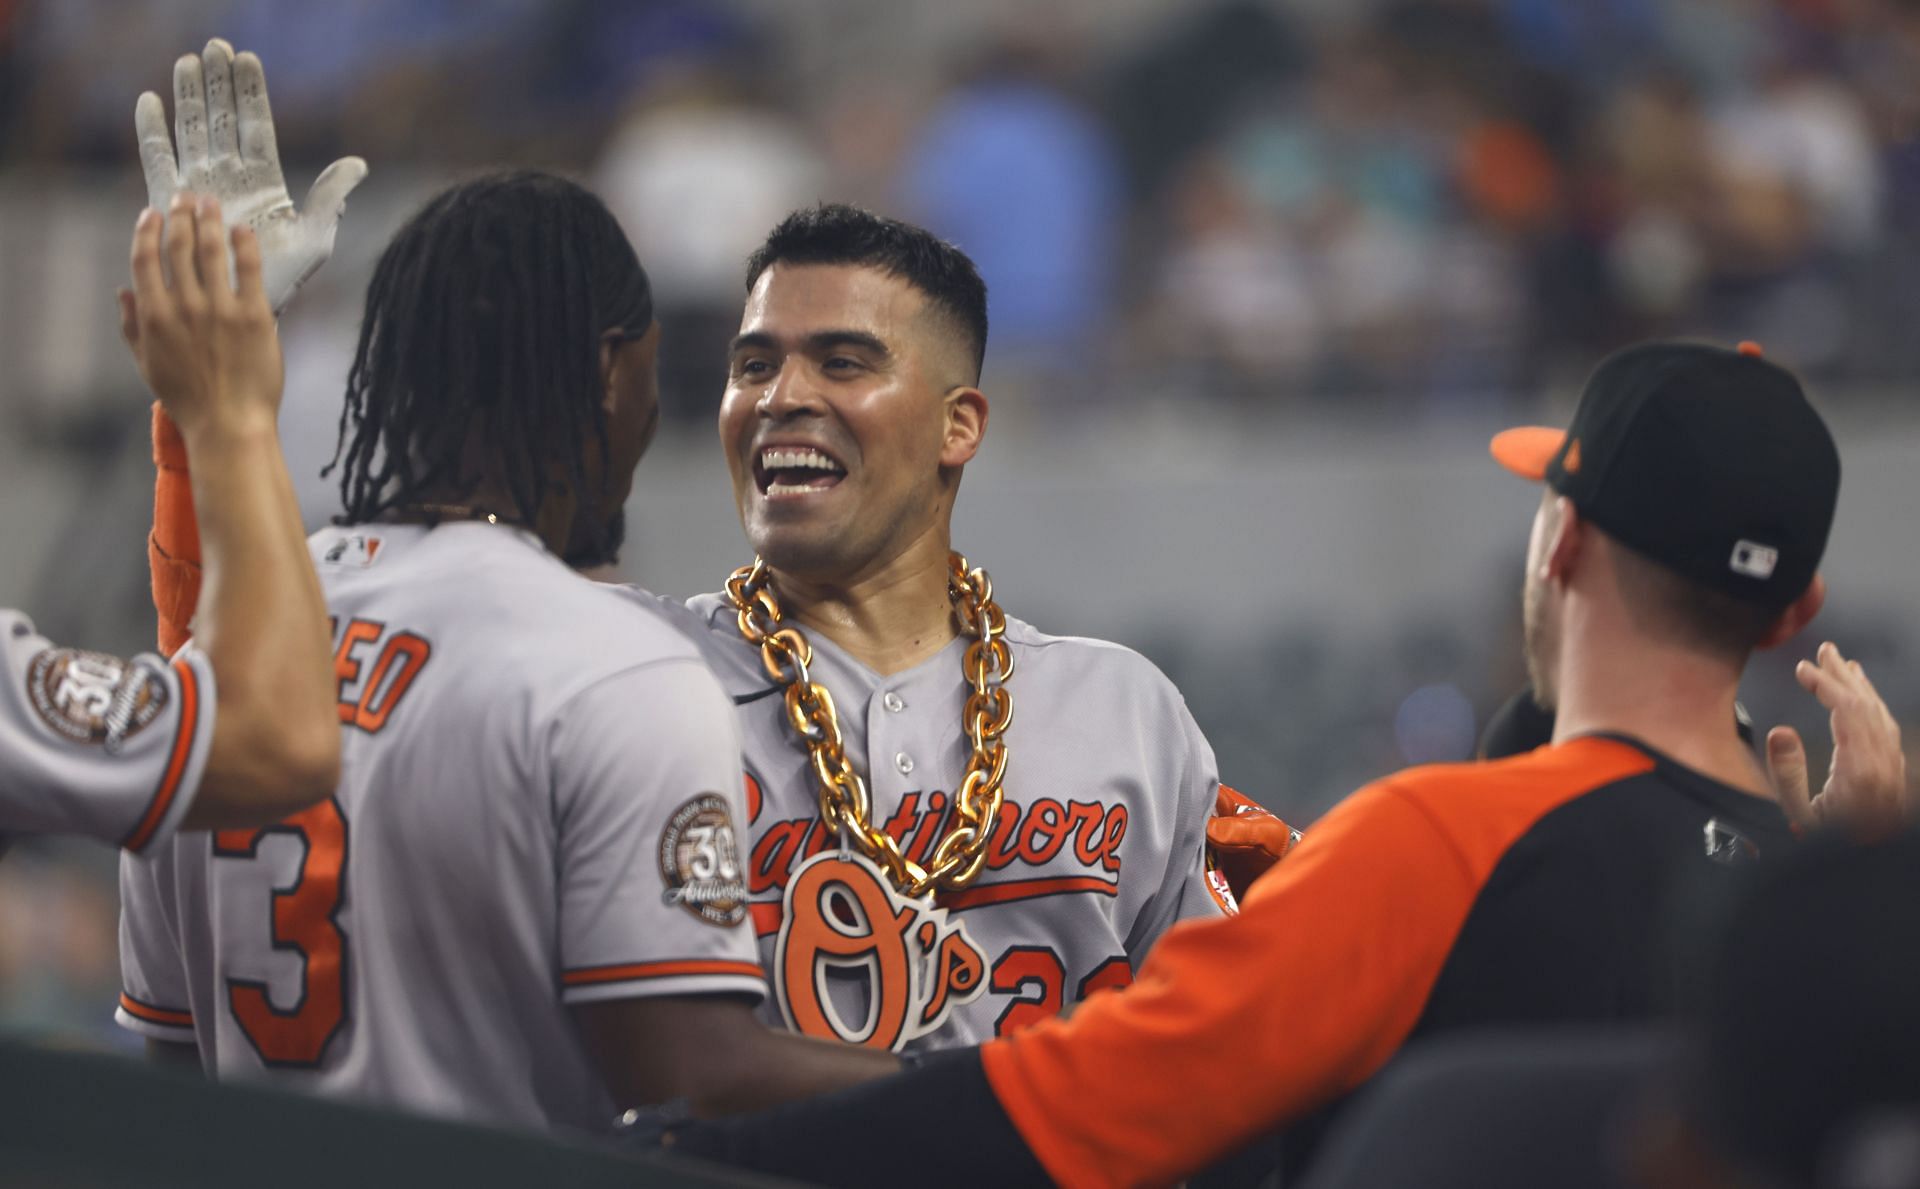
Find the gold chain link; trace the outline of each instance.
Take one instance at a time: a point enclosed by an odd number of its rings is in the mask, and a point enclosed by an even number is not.
[[[1002,802],[1007,750],[1002,738],[1013,720],[1013,703],[1006,685],[1015,664],[1005,637],[1006,617],[992,597],[991,579],[957,552],[949,555],[949,594],[960,633],[971,639],[963,657],[963,671],[971,689],[963,709],[963,724],[972,754],[953,803],[953,822],[924,867],[907,856],[893,836],[873,826],[868,785],[847,757],[830,691],[810,678],[811,646],[799,629],[785,623],[769,569],[760,559],[733,572],[725,585],[743,639],[759,649],[768,677],[784,688],[788,722],[807,748],[819,788],[820,814],[829,827],[842,832],[909,897],[966,887],[981,873]]]

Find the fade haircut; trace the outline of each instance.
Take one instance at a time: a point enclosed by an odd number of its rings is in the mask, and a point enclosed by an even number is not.
[[[648,278],[617,222],[599,199],[573,182],[532,170],[489,174],[443,191],[408,221],[386,247],[370,284],[334,457],[322,475],[340,467],[344,524],[365,523],[390,510],[429,500],[460,500],[487,480],[502,483],[517,507],[501,510],[532,526],[548,498],[567,488],[589,499],[585,466],[589,449],[608,461],[600,342],[608,330],[638,337],[652,326],[653,304]],[[610,526],[590,515],[595,548],[604,552]]]
[[[986,287],[974,263],[963,251],[919,227],[845,204],[822,204],[793,212],[778,225],[747,261],[746,284],[749,292],[766,270],[776,264],[865,266],[905,280],[959,327],[974,372],[969,381],[977,383],[983,365],[988,328]]]
[[[1610,537],[1614,550],[1616,583],[1633,623],[1643,632],[1669,646],[1701,652],[1737,666],[1743,665],[1778,619],[1780,611],[1741,600],[1694,581]]]

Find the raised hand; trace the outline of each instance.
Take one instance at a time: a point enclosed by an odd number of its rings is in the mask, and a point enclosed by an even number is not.
[[[1838,825],[1858,832],[1875,833],[1896,829],[1913,819],[1920,807],[1910,803],[1899,726],[1858,661],[1846,659],[1831,642],[1821,644],[1815,663],[1803,660],[1796,665],[1795,678],[1829,710],[1833,750],[1827,783],[1817,796],[1810,795],[1805,745],[1793,727],[1777,726],[1767,735],[1767,760],[1770,775],[1788,819],[1801,828]]]
[[[120,291],[121,330],[149,387],[191,442],[212,435],[271,437],[276,424],[283,379],[283,365],[274,320],[264,292],[259,238],[245,225],[227,230],[218,200],[181,193],[174,197],[164,223],[156,210],[143,211],[135,227],[131,254],[133,289]],[[230,266],[227,243],[230,237],[233,248]]]
[[[151,208],[168,212],[175,195],[187,191],[217,198],[228,226],[246,225],[256,233],[262,260],[264,292],[277,315],[307,279],[329,258],[346,198],[367,174],[367,164],[359,157],[340,158],[323,171],[309,190],[303,211],[294,207],[282,173],[263,69],[254,53],[234,54],[228,42],[214,38],[200,55],[184,55],[174,63],[175,135],[169,136],[163,101],[153,92],[142,93],[135,108],[136,128]]]

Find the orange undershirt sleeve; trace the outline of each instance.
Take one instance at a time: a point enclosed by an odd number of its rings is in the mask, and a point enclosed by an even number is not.
[[[152,408],[153,457],[156,467],[154,520],[148,543],[152,595],[158,618],[158,644],[163,654],[170,656],[188,641],[201,586],[201,550],[192,498],[187,452],[178,428],[156,400]]]
[[[981,1050],[992,1089],[1036,1156],[1058,1182],[1079,1186],[1169,1183],[1290,1119],[1356,1087],[1385,1063],[1411,1032],[1479,888],[1479,879],[1423,808],[1383,782],[1360,791],[1313,829],[1283,862],[1254,886],[1238,917],[1183,923],[1161,939],[1130,989],[1087,1000],[1071,1017],[1046,1023]]]

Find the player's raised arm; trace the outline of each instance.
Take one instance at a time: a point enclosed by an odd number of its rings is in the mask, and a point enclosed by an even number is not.
[[[303,208],[295,209],[282,171],[263,67],[258,57],[215,38],[197,55],[182,55],[174,65],[175,133],[168,132],[165,104],[157,93],[142,93],[135,108],[135,127],[151,208],[166,211],[176,195],[188,191],[218,198],[226,227],[248,226],[257,236],[265,295],[276,317],[330,256],[347,195],[366,177],[367,165],[359,156],[335,160],[313,183]],[[201,560],[184,442],[163,407],[156,403],[153,424],[156,481],[155,525],[148,545],[161,648],[170,653],[187,640],[201,585]]]
[[[248,228],[234,229],[231,281],[226,231],[216,199],[178,194],[167,212],[143,211],[133,235],[133,289],[121,293],[122,331],[148,384],[176,422],[194,465],[192,484],[205,563],[206,595],[196,642],[213,667],[217,711],[212,742],[198,792],[183,824],[193,828],[272,823],[330,794],[339,773],[339,734],[325,608],[307,552],[295,499],[279,448],[276,423],[284,372],[273,317],[263,285],[258,237]]]

